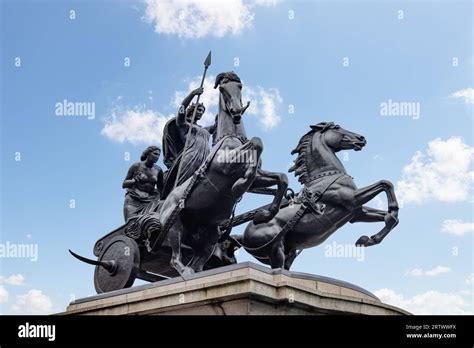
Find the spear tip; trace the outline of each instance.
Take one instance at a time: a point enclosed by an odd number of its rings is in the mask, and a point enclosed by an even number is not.
[[[208,57],[207,55],[205,62],[204,63],[204,64],[206,68],[210,66],[211,64],[211,51],[209,51]]]

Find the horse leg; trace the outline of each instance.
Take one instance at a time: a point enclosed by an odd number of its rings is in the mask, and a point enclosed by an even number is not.
[[[290,249],[288,253],[285,258],[284,268],[287,270],[290,270],[291,265],[299,254],[299,252],[295,249]]]
[[[364,206],[362,206],[354,215],[350,222],[350,223],[363,222],[369,223],[376,222],[380,222],[385,221],[385,217],[390,214],[386,211]],[[356,241],[356,246],[368,246],[373,245],[379,243],[375,243],[376,237],[370,238],[366,236],[362,236]],[[382,230],[386,235],[391,230],[385,226]],[[381,243],[381,239],[377,242]]]
[[[200,236],[200,243],[193,248],[195,254],[191,263],[189,266],[196,272],[200,272],[203,271],[203,267],[212,255],[213,253],[219,237],[218,230],[215,226],[204,226],[198,228],[198,232]]]
[[[284,242],[282,238],[278,238],[270,247],[270,251],[268,257],[269,258],[272,269],[280,268],[283,269],[285,268],[285,253]]]
[[[171,228],[169,230],[167,238],[172,250],[172,254],[170,262],[170,266],[177,270],[181,276],[189,275],[194,273],[193,269],[185,266],[182,262],[181,249],[181,235],[184,230],[184,226],[183,225],[180,217],[178,217]]]
[[[350,223],[363,222],[369,223],[374,222],[382,222],[388,213],[387,211],[377,209],[365,206],[362,206],[354,215],[352,219],[351,218]]]
[[[277,185],[277,192],[272,202],[267,210],[262,210],[258,211],[253,220],[254,224],[258,224],[269,221],[278,213],[280,206],[282,200],[288,186],[288,180],[287,175],[283,173],[271,172],[260,169],[257,170],[257,175],[250,188],[265,188]]]
[[[385,192],[387,197],[388,205],[388,212],[391,214],[396,212],[395,216],[397,216],[399,208],[397,200],[395,194],[394,188],[392,183],[386,180],[382,180],[374,184],[361,188],[357,189],[354,194],[355,197],[360,206],[370,201],[381,192]]]
[[[359,206],[361,206],[369,201],[382,192],[385,192],[387,196],[388,206],[388,212],[383,216],[383,220],[385,223],[385,227],[376,234],[370,237],[366,236],[361,236],[356,243],[356,245],[365,246],[370,246],[379,244],[398,223],[398,211],[399,209],[394,190],[393,184],[386,180],[382,180],[368,187],[357,189],[355,192],[355,197]],[[375,218],[378,221],[382,221],[379,216],[379,220],[375,217],[378,211],[372,208],[362,207],[362,213],[364,210],[369,211],[369,215],[365,214],[367,219]]]

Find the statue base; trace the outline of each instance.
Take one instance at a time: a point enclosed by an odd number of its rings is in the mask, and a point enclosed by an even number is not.
[[[411,315],[407,311],[383,303],[371,293],[355,285],[335,279],[304,273],[269,268],[249,262],[245,262],[198,273],[185,278],[178,277],[125,289],[110,292],[76,300],[69,305],[63,315],[153,315],[292,315],[351,314],[374,315]]]

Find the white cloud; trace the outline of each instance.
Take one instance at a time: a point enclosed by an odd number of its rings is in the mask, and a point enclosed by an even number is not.
[[[262,87],[258,86],[254,89],[252,88],[248,88],[248,95],[251,102],[251,105],[248,110],[249,114],[259,117],[259,123],[262,128],[266,130],[274,128],[281,122],[281,118],[278,114],[277,109],[283,102],[278,89],[274,88],[265,89]],[[244,89],[244,96],[246,95]]]
[[[6,278],[2,276],[0,276],[0,283],[8,284],[9,285],[16,286],[23,285],[24,283],[24,276],[21,274],[16,274],[18,275],[13,275],[9,277]]]
[[[234,0],[202,0],[198,1],[180,0],[146,0],[146,6],[144,19],[148,22],[153,24],[155,28],[155,32],[163,34],[176,35],[181,38],[202,38],[208,35],[212,35],[218,37],[222,37],[228,34],[237,35],[243,32],[243,30],[251,27],[255,16],[251,9],[255,6],[274,6],[280,1],[274,0],[256,0],[252,1]]]
[[[456,293],[443,293],[431,290],[424,293],[418,294],[410,298],[406,298],[401,294],[399,294],[390,289],[385,288],[374,292],[375,295],[383,302],[406,310],[414,314],[435,315],[451,314],[468,315],[473,314],[469,309],[470,305],[462,296]]]
[[[120,108],[112,111],[110,117],[105,120],[105,124],[100,133],[110,139],[111,139],[120,143],[129,142],[134,145],[139,144],[144,144],[148,145],[155,144],[161,144],[163,129],[166,123],[172,116],[166,116],[151,110],[140,110],[139,108],[123,110]]]
[[[122,106],[122,98],[118,97],[110,111],[108,117],[104,119],[104,126],[101,130],[101,134],[114,141],[121,143],[128,142],[132,144],[161,144],[164,127],[167,121],[177,114],[166,115],[146,108],[145,105],[128,108]],[[277,88],[266,88],[259,86],[254,87],[243,85],[242,100],[245,106],[247,101],[252,102],[245,114],[257,117],[260,127],[266,130],[276,127],[280,123],[281,119],[278,112],[283,100]],[[214,88],[215,76],[211,75],[204,80],[204,92],[200,98],[200,102],[204,103],[206,111],[199,124],[206,126],[213,124],[218,111],[219,99],[219,90]],[[202,79],[198,76],[187,80],[187,86],[185,90],[176,91],[171,104],[177,111],[183,99],[193,90],[199,87]]]
[[[448,267],[442,266],[438,265],[440,266],[436,266],[434,269],[425,271],[425,275],[428,276],[435,276],[439,274],[451,272],[451,269]]]
[[[458,236],[462,236],[473,232],[474,230],[474,223],[470,222],[465,222],[461,220],[452,220],[448,219],[443,221],[442,232]]]
[[[367,204],[372,207],[373,205],[376,209],[383,210],[387,210],[387,205],[386,200],[382,199],[379,195],[375,197]]]
[[[242,91],[242,101],[245,106],[248,100],[252,103],[243,116],[250,115],[255,117],[259,117],[259,126],[265,130],[274,128],[280,123],[281,119],[278,112],[283,100],[277,88],[266,88],[259,86],[249,86],[244,84]],[[211,75],[206,78],[203,85],[204,91],[199,101],[204,103],[206,110],[200,123],[205,126],[212,124],[218,111],[219,97],[219,90],[213,88],[215,77]],[[196,77],[188,82],[188,88],[184,91],[179,91],[175,92],[175,96],[173,104],[177,109],[180,106],[183,99],[187,96],[190,91],[200,87],[201,77]]]
[[[474,179],[474,173],[469,169],[474,158],[474,149],[463,142],[460,137],[452,137],[447,140],[436,139],[429,142],[428,147],[425,154],[418,150],[412,158],[411,163],[404,167],[401,180],[397,182],[397,195],[401,204],[412,203],[420,204],[432,200],[437,200],[443,202],[456,202],[468,200]]]
[[[406,272],[406,275],[418,277],[419,276],[435,276],[444,273],[451,272],[451,268],[439,265],[434,268],[433,269],[424,271],[424,270],[420,268],[416,268],[412,270]]]
[[[52,302],[50,298],[44,294],[43,294],[41,290],[31,289],[26,294],[17,296],[17,302],[12,307],[13,310],[22,314],[46,314],[50,312],[52,308]]]
[[[463,98],[465,103],[468,104],[474,104],[474,88],[468,88],[454,92],[451,96],[451,97],[456,98]]]
[[[8,301],[9,295],[8,291],[2,286],[0,286],[0,304],[2,303],[6,303]]]
[[[412,270],[406,272],[405,275],[412,276],[422,276],[424,273],[422,269],[420,268],[416,268]]]

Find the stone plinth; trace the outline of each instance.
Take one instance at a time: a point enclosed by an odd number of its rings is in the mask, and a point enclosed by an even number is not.
[[[68,315],[193,315],[267,315],[342,314],[384,315],[410,315],[406,311],[383,303],[370,292],[349,283],[325,277],[283,270],[274,270],[247,262],[194,274],[185,278],[179,277],[80,299],[71,303],[63,314]]]

